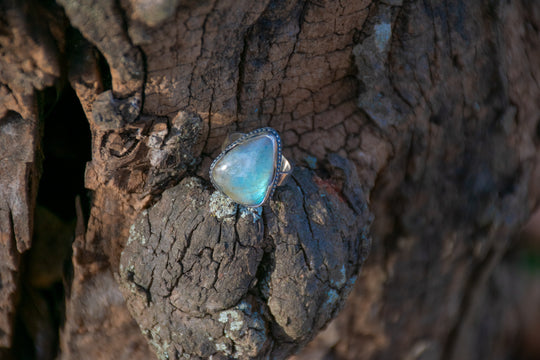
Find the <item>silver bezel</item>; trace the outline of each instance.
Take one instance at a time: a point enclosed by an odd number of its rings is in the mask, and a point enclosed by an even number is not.
[[[240,204],[249,208],[256,208],[262,206],[273,194],[277,186],[279,170],[281,168],[282,158],[281,140],[277,131],[269,127],[265,128],[260,128],[245,134],[227,146],[211,164],[209,173],[210,179],[214,187],[228,197],[214,181],[212,173],[215,166],[219,160],[233,148],[254,137],[262,135],[271,135],[275,140],[277,147],[277,155],[274,164],[273,178],[267,189],[264,199],[256,205],[250,205]]]

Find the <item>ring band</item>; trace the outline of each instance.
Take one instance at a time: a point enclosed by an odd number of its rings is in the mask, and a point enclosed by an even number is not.
[[[282,155],[281,140],[277,131],[271,128],[261,128],[246,134],[240,133],[232,133],[228,135],[223,144],[221,153],[213,162],[210,168],[210,178],[215,188],[219,190],[235,202],[245,206],[255,208],[263,205],[272,195],[276,187],[284,183],[293,170],[291,163]]]

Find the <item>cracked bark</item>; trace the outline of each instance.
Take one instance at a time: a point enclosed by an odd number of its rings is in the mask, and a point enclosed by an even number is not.
[[[392,1],[233,1],[59,0],[50,2],[1,0],[0,5],[0,320],[0,357],[28,348],[30,357],[95,359],[168,357],[217,358],[283,358],[300,348],[335,316],[352,289],[352,295],[340,317],[298,357],[315,359],[310,350],[318,349],[318,357],[388,359],[401,357],[437,359],[503,358],[515,349],[494,330],[509,325],[489,318],[489,308],[508,315],[514,300],[503,294],[506,288],[524,294],[535,285],[512,284],[513,270],[506,251],[540,199],[538,97],[540,8],[532,2]],[[260,218],[224,201],[208,185],[207,171],[227,132],[249,130],[270,125],[282,134],[285,156],[297,164],[294,176],[262,211]],[[53,182],[60,184],[52,196],[48,192],[50,159],[75,157],[79,167],[58,167]],[[59,181],[73,174],[84,180],[84,186],[72,191]],[[353,290],[351,285],[366,257],[370,235],[375,240],[372,254]],[[60,141],[62,136],[87,145],[91,157]],[[61,132],[72,124],[88,128],[92,136]],[[46,137],[56,120],[58,138]],[[486,288],[500,295],[489,298]],[[376,217],[368,235],[372,212]],[[59,115],[62,107],[71,115]]]
[[[270,207],[263,210],[262,217],[244,208],[234,205],[217,193],[212,194],[198,178],[186,178],[179,185],[164,192],[158,202],[135,221],[120,262],[119,282],[129,308],[160,359],[179,358],[187,354],[192,358],[226,357],[247,358],[282,357],[305,343],[336,314],[349,292],[369,246],[368,235],[370,217],[361,191],[356,188],[344,188],[343,193],[352,196],[349,191],[358,190],[352,207],[335,193],[317,186],[312,172],[298,168],[293,175],[293,182],[277,191]],[[350,163],[344,161],[342,170],[351,174]],[[222,207],[231,209],[223,215]],[[346,176],[345,181],[352,183],[353,179]]]

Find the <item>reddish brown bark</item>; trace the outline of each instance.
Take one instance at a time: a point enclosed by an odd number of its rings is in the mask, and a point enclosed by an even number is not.
[[[280,238],[309,243],[303,232],[289,236],[286,224],[321,224],[321,239],[338,238],[351,246],[347,281],[362,262],[367,238],[358,237],[368,227],[373,212],[373,251],[341,316],[311,346],[319,355],[345,359],[440,358],[502,358],[531,343],[526,334],[534,328],[523,315],[513,316],[522,300],[508,296],[508,292],[538,294],[534,281],[515,264],[520,253],[537,254],[538,234],[530,224],[528,242],[512,242],[539,203],[540,89],[540,6],[533,2],[392,1],[232,1],[60,0],[48,3],[5,1],[0,2],[0,320],[0,355],[16,351],[18,342],[34,345],[33,356],[40,356],[38,339],[45,339],[48,356],[80,359],[146,358],[173,345],[168,355],[229,356],[187,336],[174,339],[172,328],[156,330],[149,347],[142,333],[163,324],[172,312],[158,306],[159,289],[149,285],[172,280],[161,274],[146,280],[146,272],[120,272],[120,265],[133,264],[148,248],[130,245],[121,257],[133,226],[148,217],[153,225],[160,210],[174,216],[171,193],[183,197],[182,178],[199,178],[203,185],[191,197],[208,201],[207,171],[226,134],[270,125],[282,134],[285,155],[295,163],[301,173],[264,210],[265,231],[249,260],[266,264],[255,271],[255,283],[279,273],[274,266],[288,255],[279,251]],[[56,134],[76,122],[55,112],[78,99],[84,114],[71,113],[91,131],[91,159],[84,168],[84,191],[60,191],[51,198],[68,201],[69,214],[54,211],[54,201],[45,201],[48,159],[71,156],[80,166],[89,159],[57,140],[72,136],[83,144],[89,136],[68,134],[47,141],[47,129],[57,120]],[[282,358],[311,337],[299,316],[294,324],[279,321],[289,313],[285,304],[273,307],[263,295],[254,302],[270,309],[264,320],[273,343],[263,341],[259,352],[245,352],[241,358],[270,353]],[[332,257],[343,252],[317,250],[311,255],[327,266],[309,268],[309,277],[333,272]],[[71,270],[53,270],[54,277],[38,277],[40,254],[59,264],[70,257]],[[188,306],[172,322],[201,332],[205,325],[195,324],[198,313]],[[317,331],[335,312],[315,311],[306,317]],[[298,301],[321,305],[317,294],[328,282],[322,281]],[[204,288],[204,277],[188,285],[180,275],[178,291]],[[202,223],[218,226],[205,207],[196,207]],[[289,213],[278,206],[302,199],[306,207]],[[333,198],[311,211],[314,192]],[[49,294],[58,287],[65,293],[65,310],[50,305],[64,302]],[[222,311],[230,306],[219,291],[211,297]],[[226,238],[234,243],[253,236],[249,231]],[[31,316],[29,299],[34,299],[43,316]],[[83,176],[80,170],[59,169],[56,180],[73,173]],[[233,298],[237,301],[257,286],[239,281],[247,291]],[[201,312],[212,318],[214,312],[193,300]],[[38,185],[42,204],[47,210],[35,210]],[[131,307],[131,316],[121,297],[118,281]],[[74,234],[71,257],[65,234]],[[492,310],[505,315],[499,321],[489,318]],[[143,265],[168,264],[155,257]],[[76,194],[82,200],[76,215],[74,208]],[[537,305],[540,297],[531,295],[527,301]],[[59,234],[49,247],[50,233]],[[46,256],[43,249],[60,247]],[[134,282],[141,275],[149,284]],[[348,292],[339,290],[340,303]],[[49,335],[61,327],[61,336]],[[68,97],[72,87],[77,99]],[[305,192],[294,193],[296,184]],[[270,288],[279,293],[279,283]],[[331,217],[317,217],[326,211]]]

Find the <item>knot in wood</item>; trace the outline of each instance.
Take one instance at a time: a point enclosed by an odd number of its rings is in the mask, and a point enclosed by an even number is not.
[[[226,211],[227,216],[217,217],[214,207],[218,205],[211,192],[199,178],[185,178],[179,185],[164,192],[162,198],[152,208],[141,213],[131,229],[128,242],[122,254],[119,281],[130,310],[160,359],[178,359],[185,354],[197,359],[216,358],[256,359],[265,357],[284,358],[311,339],[339,310],[351,288],[369,246],[368,231],[371,217],[364,203],[351,204],[351,200],[364,201],[358,186],[354,186],[355,196],[342,193],[351,191],[351,172],[339,170],[346,185],[336,191],[309,170],[297,168],[288,184],[276,190],[274,198],[258,217],[237,207]]]

